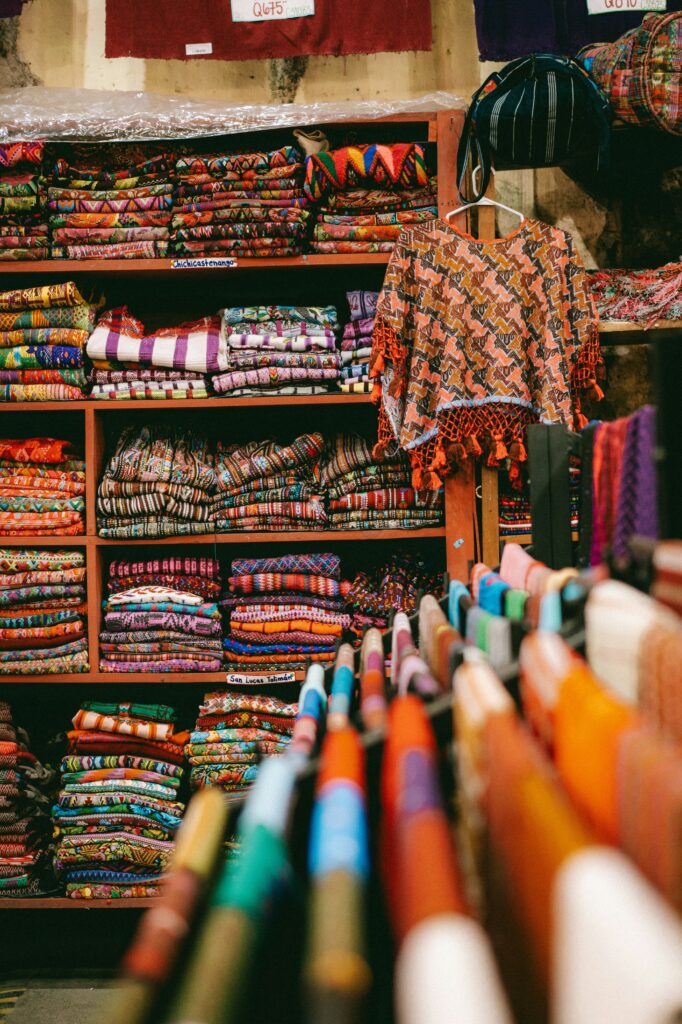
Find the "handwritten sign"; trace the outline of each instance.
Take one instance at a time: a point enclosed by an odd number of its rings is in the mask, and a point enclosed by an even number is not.
[[[667,0],[587,0],[588,14],[621,13],[631,13],[651,11],[665,11],[667,7]]]
[[[238,264],[236,258],[224,257],[206,257],[202,258],[179,258],[171,260],[171,269],[200,269],[223,268],[235,268]]]
[[[253,674],[231,673],[226,673],[226,684],[239,686],[250,685],[269,685],[295,683],[296,679],[296,672],[280,672],[258,675]]]
[[[231,9],[233,22],[261,22],[290,19],[312,16],[315,12],[315,0],[231,0]]]

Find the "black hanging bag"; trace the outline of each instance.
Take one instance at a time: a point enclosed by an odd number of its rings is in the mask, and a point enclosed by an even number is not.
[[[608,164],[611,116],[608,100],[583,68],[571,58],[547,54],[536,54],[514,60],[488,78],[472,97],[458,151],[457,166],[459,192],[463,199],[477,201],[486,193],[492,167],[496,161],[506,167],[539,167],[560,165],[590,149],[596,149],[596,171],[603,171]],[[464,183],[470,153],[473,167],[479,165],[482,170],[472,196]]]

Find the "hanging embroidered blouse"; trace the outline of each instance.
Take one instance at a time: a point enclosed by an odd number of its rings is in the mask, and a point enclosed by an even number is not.
[[[602,367],[596,310],[588,288],[585,270],[568,233],[528,218],[509,236],[489,241],[476,240],[441,220],[410,226],[401,233],[390,260],[377,309],[371,360],[371,376],[382,381],[374,386],[380,400],[378,456],[397,446],[410,453],[415,488],[440,486],[439,473],[473,455],[485,454],[492,467],[509,455],[514,461],[512,476],[518,475],[518,462],[525,460],[524,429],[530,422],[559,423],[575,428],[581,426],[580,393],[587,390],[600,399],[597,377]]]

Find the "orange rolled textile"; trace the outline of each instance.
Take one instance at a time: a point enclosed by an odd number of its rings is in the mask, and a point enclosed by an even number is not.
[[[682,540],[668,540],[659,542],[655,548],[653,557],[654,579],[651,590],[652,596],[682,617]]]
[[[516,716],[513,700],[495,673],[481,657],[471,657],[464,661],[454,675],[453,732],[456,739],[457,814],[457,829],[464,870],[465,885],[470,903],[483,913],[484,899],[482,879],[485,826],[482,804],[488,778],[485,738],[486,721],[493,715]]]
[[[620,836],[621,846],[653,884],[678,910],[682,912],[682,845],[679,838],[682,833],[682,751],[678,745],[646,726],[626,733],[620,745],[617,774]]]
[[[558,634],[550,632],[534,632],[525,637],[521,645],[519,658],[520,670],[520,693],[525,717],[532,732],[540,741],[545,749],[552,755],[554,750],[555,714],[561,685],[573,666],[581,661],[568,645]]]
[[[385,880],[389,912],[397,939],[401,943],[412,927],[432,915],[467,912],[451,830],[443,805],[438,780],[436,745],[432,728],[419,697],[408,694],[394,699],[389,708],[387,737],[382,768],[382,802],[383,810],[381,834],[382,873]]]
[[[586,663],[578,662],[572,669],[562,683],[555,713],[555,760],[560,777],[572,799],[591,825],[601,841],[616,844],[618,837],[617,764],[620,744],[626,732],[642,723],[638,712],[607,691],[597,680]]]
[[[550,975],[553,927],[551,908],[553,887],[557,871],[571,855],[594,842],[593,836],[559,785],[551,763],[520,720],[512,715],[492,715],[487,720],[485,730],[487,752],[488,784],[485,802],[490,859],[489,890],[492,917],[500,906],[510,909],[521,937],[527,941],[527,950],[514,951],[515,957],[526,956],[537,977],[546,987]]]
[[[646,717],[660,730],[675,739],[678,743],[682,743],[682,620],[673,623],[667,622],[653,625],[643,636],[639,651],[638,667],[640,708]]]
[[[422,598],[419,610],[419,648],[421,657],[426,661],[435,678],[444,689],[448,689],[451,683],[456,658],[463,650],[464,642],[460,634],[448,621],[447,617],[436,599],[431,595],[427,595]]]

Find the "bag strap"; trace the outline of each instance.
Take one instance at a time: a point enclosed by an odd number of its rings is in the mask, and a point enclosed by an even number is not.
[[[529,56],[513,61],[500,72],[493,72],[473,95],[466,115],[457,155],[457,182],[459,195],[464,201],[479,202],[487,191],[491,175],[492,163],[489,147],[484,148],[477,134],[475,120],[478,104],[482,99],[490,94],[494,94],[497,99],[519,82],[533,74],[535,66],[535,56]],[[472,167],[480,166],[481,172],[478,187],[474,189],[470,199],[465,184],[465,177],[470,157],[472,162]]]

